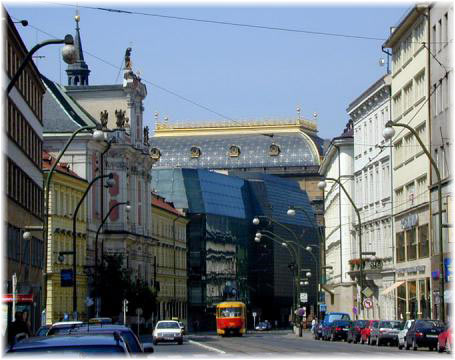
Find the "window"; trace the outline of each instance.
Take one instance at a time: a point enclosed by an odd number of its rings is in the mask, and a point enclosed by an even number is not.
[[[410,314],[410,318],[412,319],[416,319],[417,317],[417,308],[418,310],[417,303],[416,283],[415,279],[414,281],[409,281],[407,282],[408,288],[408,295],[409,307],[408,307]]]
[[[435,24],[432,28],[432,53],[436,53],[436,44],[437,40],[436,35],[436,26]]]
[[[406,319],[406,282],[405,282],[397,288],[397,319],[404,320]]]
[[[393,47],[392,56],[393,74],[397,73],[400,70],[401,66],[401,47],[399,43],[394,49]]]
[[[407,254],[407,260],[415,260],[417,257],[417,244],[416,233],[416,229],[415,227],[411,229],[406,231]]]
[[[449,41],[448,24],[448,13],[446,13],[444,14],[443,27],[443,44],[440,44],[444,47],[447,46],[447,42]]]
[[[428,224],[423,225],[418,227],[419,247],[419,258],[424,258],[429,256],[429,247],[428,228]]]
[[[403,209],[405,204],[403,202],[403,188],[402,188],[395,190],[396,199],[396,203],[397,213],[399,213]]]
[[[437,48],[439,52],[442,48],[442,29],[443,31],[442,24],[442,20],[441,18],[438,22],[437,34],[438,36],[438,41]]]
[[[412,57],[412,33],[410,33],[406,38],[404,41],[403,46],[403,64],[405,65]]]
[[[393,114],[395,119],[402,115],[402,99],[401,92],[400,90],[393,98]]]
[[[426,72],[422,71],[414,78],[415,84],[415,100],[416,102],[425,97],[425,73]]]
[[[399,141],[395,143],[394,150],[394,162],[395,166],[401,165],[401,164],[403,161],[403,152],[402,139],[399,140]]]
[[[416,203],[416,198],[415,200],[416,195],[415,190],[415,183],[413,182],[407,185],[406,186],[406,193],[408,205],[410,208],[410,206],[414,206]]]
[[[425,37],[425,23],[426,22],[422,21],[415,27],[414,33],[415,41],[414,51],[416,51],[419,49],[423,46],[422,44],[425,40],[424,35]]]
[[[396,260],[397,262],[401,262],[405,261],[405,247],[404,236],[404,232],[400,232],[396,234]]]
[[[404,88],[403,110],[403,111],[407,111],[408,110],[412,107],[413,103],[413,93],[412,79]]]
[[[417,185],[416,202],[417,204],[425,202],[426,196],[425,198],[425,194],[427,190],[427,180],[426,175],[418,179],[417,180]]]

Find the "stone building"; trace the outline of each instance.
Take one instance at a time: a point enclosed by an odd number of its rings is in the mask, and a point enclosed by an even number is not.
[[[73,250],[73,241],[72,234],[73,228],[72,213],[76,205],[80,200],[88,185],[87,181],[72,171],[66,163],[59,163],[55,169],[50,184],[49,192],[48,249],[48,268],[46,310],[46,323],[51,324],[62,320],[65,314],[71,314],[73,307],[73,288],[71,284],[62,282],[62,271],[72,271],[73,260],[72,256],[60,256],[60,252],[69,252]],[[87,275],[84,271],[86,263],[87,214],[87,207],[83,204],[79,210],[76,224],[77,278],[77,308],[81,320],[87,320],[87,308],[85,302],[88,290],[87,281]],[[56,159],[44,150],[42,165],[45,179],[48,175]]]
[[[6,197],[4,217],[6,244],[4,255],[4,271],[5,279],[4,290],[3,313],[8,315],[8,321],[12,321],[12,278],[15,273],[17,277],[17,295],[16,311],[27,311],[34,331],[40,326],[40,315],[43,304],[44,243],[41,231],[32,231],[32,238],[23,238],[25,227],[33,226],[37,229],[43,226],[43,176],[41,168],[41,155],[43,139],[43,95],[45,90],[38,70],[33,61],[30,61],[11,90],[5,97],[4,106],[5,106],[4,135],[5,174],[4,191]],[[18,70],[20,65],[28,53],[27,49],[8,13],[3,9],[5,19],[4,62],[3,61],[5,80],[8,84]]]

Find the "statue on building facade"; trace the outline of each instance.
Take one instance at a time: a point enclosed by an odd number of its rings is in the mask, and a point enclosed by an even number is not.
[[[104,111],[100,113],[100,121],[103,129],[105,129],[107,128],[108,120],[108,114],[107,110],[104,110]]]
[[[131,57],[130,59],[132,49],[133,48],[129,47],[126,49],[125,56],[125,66],[124,68],[128,70],[132,70],[132,66]]]
[[[117,128],[124,128],[125,122],[125,115],[126,111],[124,110],[115,110],[115,114],[117,119],[116,122]]]

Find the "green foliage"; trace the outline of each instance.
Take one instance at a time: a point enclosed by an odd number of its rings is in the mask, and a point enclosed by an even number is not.
[[[115,317],[123,311],[122,306],[123,299],[129,300],[128,309],[128,315],[135,315],[137,307],[143,308],[143,316],[147,319],[151,316],[155,308],[156,300],[156,295],[146,283],[138,279],[131,279],[131,271],[124,267],[124,258],[122,254],[116,255],[105,255],[104,262],[98,269],[98,276],[95,285],[95,296],[101,297],[101,309],[102,316]]]

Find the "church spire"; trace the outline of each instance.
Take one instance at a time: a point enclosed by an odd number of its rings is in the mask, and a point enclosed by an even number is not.
[[[84,58],[80,34],[80,30],[79,26],[80,18],[78,12],[75,17],[76,25],[76,33],[74,41],[74,46],[76,47],[77,55],[75,63],[69,65],[66,71],[68,76],[68,86],[84,86],[89,85],[88,78],[90,71],[87,64],[85,63]]]

